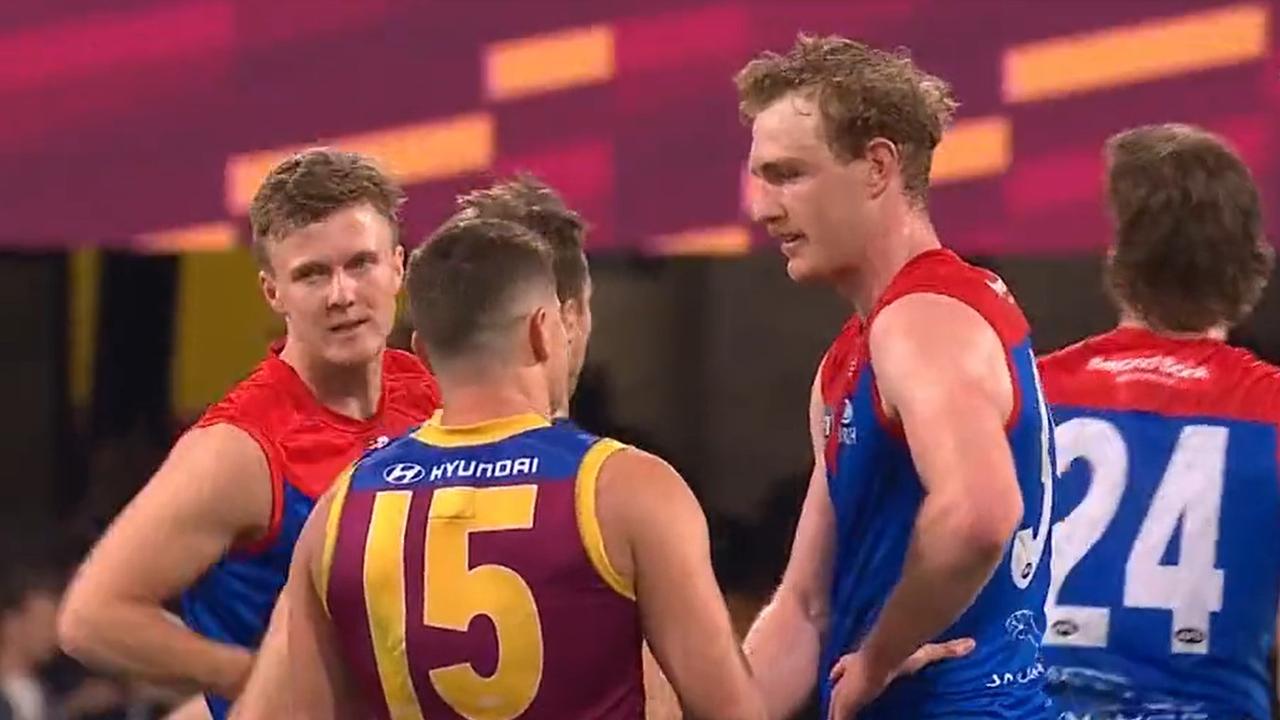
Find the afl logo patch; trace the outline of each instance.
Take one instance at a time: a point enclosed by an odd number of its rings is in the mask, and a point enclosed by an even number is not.
[[[395,485],[406,485],[418,482],[424,478],[426,474],[424,468],[416,464],[410,463],[397,463],[386,468],[383,472],[383,478],[387,483]]]
[[[1075,636],[1080,630],[1078,623],[1068,619],[1062,619],[1054,622],[1051,627],[1055,635],[1065,638]]]
[[[1174,633],[1176,638],[1179,643],[1191,645],[1198,645],[1204,643],[1206,639],[1206,634],[1202,629],[1187,627],[1179,629]]]

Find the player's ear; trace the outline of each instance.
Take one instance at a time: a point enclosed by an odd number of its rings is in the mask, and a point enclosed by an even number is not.
[[[533,360],[539,364],[545,363],[549,359],[551,351],[551,339],[550,335],[552,319],[545,306],[539,306],[529,315],[528,330],[528,343]]]
[[[866,177],[866,183],[871,197],[879,197],[887,190],[893,179],[900,174],[901,153],[898,147],[894,142],[882,137],[874,137],[867,143],[864,155],[867,164]]]
[[[267,302],[274,312],[283,316],[285,312],[279,296],[279,288],[273,273],[267,270],[260,270],[259,275],[260,287]]]
[[[406,270],[405,255],[404,247],[397,242],[394,246],[393,251],[393,265],[397,292],[403,287],[403,283]]]

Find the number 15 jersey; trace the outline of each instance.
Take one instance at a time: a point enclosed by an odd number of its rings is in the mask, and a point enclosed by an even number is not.
[[[1061,515],[1054,534],[1045,646],[1051,689],[1060,708],[1075,717],[1263,718],[1270,717],[1268,655],[1274,640],[1280,584],[1280,475],[1277,471],[1277,421],[1280,417],[1280,371],[1244,351],[1210,339],[1175,339],[1136,328],[1120,328],[1050,355],[1041,361],[1043,383],[1055,417]]]
[[[442,427],[433,418],[418,431],[362,458],[339,484],[327,522],[321,587],[344,661],[373,716],[389,720],[602,718],[639,719],[644,717],[640,624],[632,587],[610,566],[594,511],[596,479],[605,460],[623,445],[586,434],[569,422],[550,423],[530,414],[470,427]]]

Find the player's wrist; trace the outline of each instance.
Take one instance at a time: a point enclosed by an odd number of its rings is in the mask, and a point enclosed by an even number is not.
[[[857,652],[863,657],[863,665],[868,678],[886,681],[894,675],[897,669],[908,657],[909,653],[903,654],[890,643],[885,642],[877,633],[871,633]]]

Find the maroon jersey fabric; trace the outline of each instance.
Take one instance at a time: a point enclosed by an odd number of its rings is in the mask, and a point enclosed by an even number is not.
[[[445,429],[430,421],[423,429],[363,458],[344,481],[328,519],[325,597],[344,657],[372,714],[380,718],[519,718],[527,720],[574,718],[643,718],[644,710],[640,624],[633,591],[607,562],[594,511],[596,473],[606,457],[621,445],[589,435],[567,422],[553,425],[529,415],[463,429]]]

